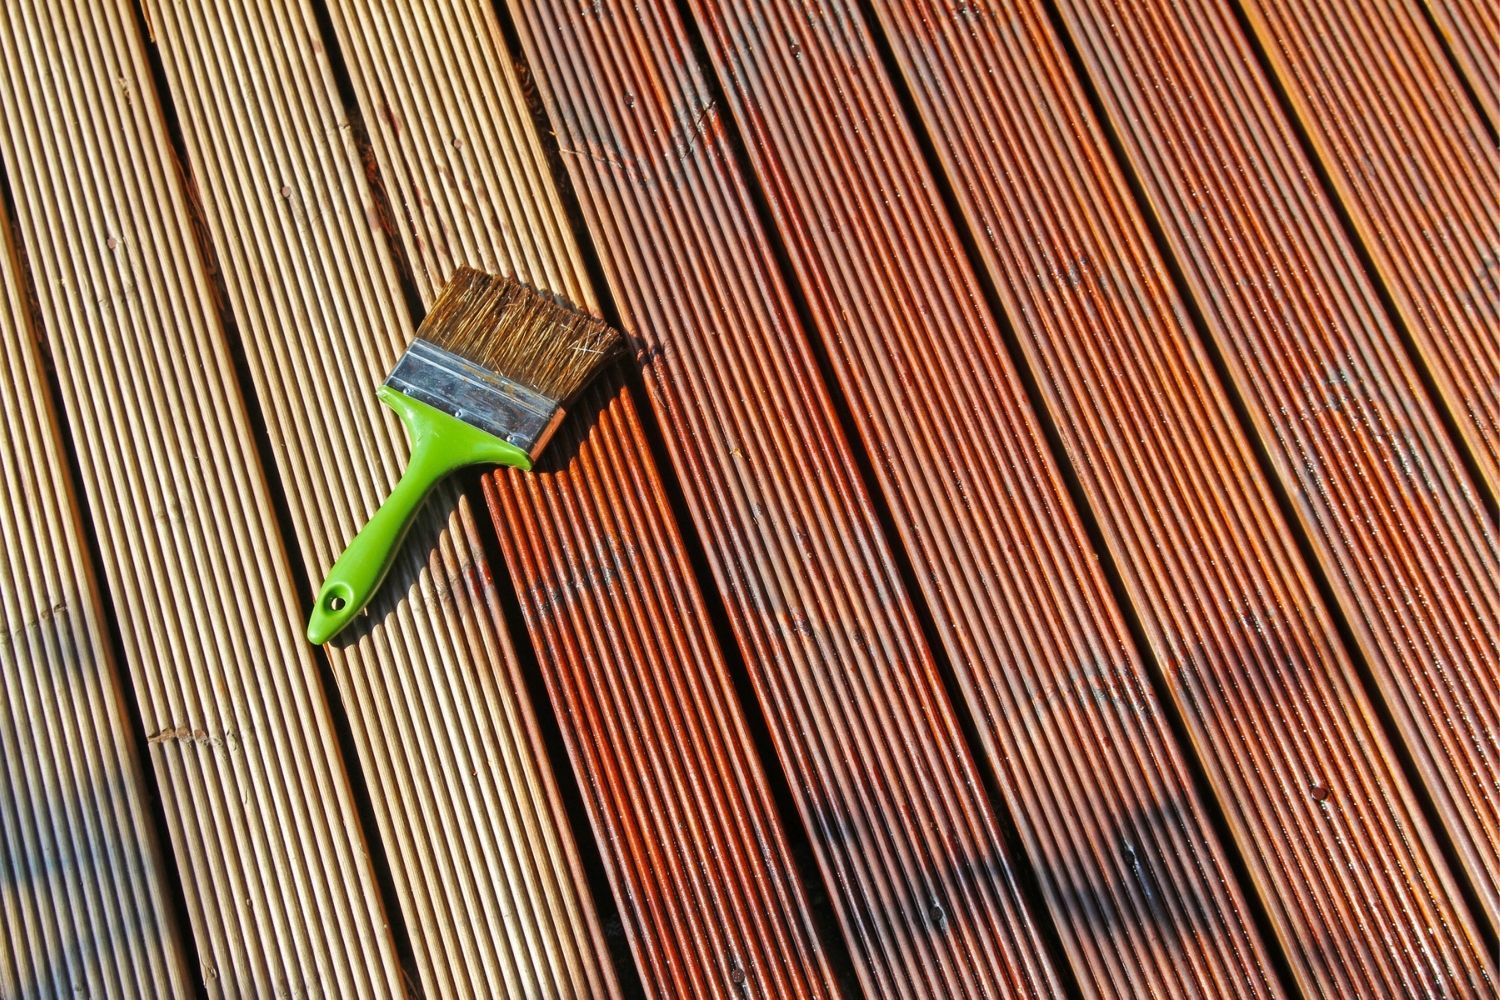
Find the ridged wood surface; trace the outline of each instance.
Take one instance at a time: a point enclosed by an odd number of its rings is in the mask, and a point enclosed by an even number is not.
[[[136,756],[136,745],[83,532],[83,516],[74,498],[37,334],[28,317],[17,251],[4,219],[0,217],[0,414],[0,590],[0,887],[0,995],[8,997],[181,995],[192,981],[181,931],[169,909],[173,889],[146,805],[150,792]]]
[[[1352,0],[1339,6],[1248,0],[1242,6],[1274,69],[1375,266],[1485,478],[1491,497],[1500,496],[1500,150],[1469,100],[1416,1]],[[1257,151],[1270,164],[1281,147],[1278,206],[1293,203],[1299,159],[1290,129],[1281,127],[1257,138]],[[1358,274],[1359,266],[1336,235],[1325,244],[1306,234],[1297,249],[1327,270]],[[1407,364],[1394,363],[1403,390],[1412,381]],[[1230,54],[1249,50],[1231,34],[1223,43]],[[1316,226],[1337,234],[1337,222],[1323,213]],[[1397,342],[1386,336],[1369,338],[1383,351]],[[1383,317],[1350,327],[1388,327]],[[1255,100],[1265,90],[1248,85],[1245,95]],[[1197,30],[1221,31],[1216,20]],[[1500,46],[1500,34],[1491,32],[1491,47]],[[1363,293],[1363,281],[1350,282]]]
[[[642,351],[648,393],[730,621],[866,993],[884,997],[999,992],[1051,995],[1056,977],[1019,897],[994,808],[988,800],[842,433],[807,340],[748,196],[747,181],[727,153],[720,117],[675,11],[664,6],[517,2],[509,7],[623,323]]]
[[[524,619],[576,773],[644,988],[655,996],[825,996],[833,987],[770,794],[632,397],[617,369],[573,407],[569,423],[531,476],[503,470],[485,478],[485,491]],[[349,4],[335,6],[333,22],[373,143],[373,162],[392,197],[396,241],[415,268],[426,300],[459,262],[515,273],[582,307],[597,306],[492,10],[485,4]]]
[[[936,4],[892,3],[876,5],[970,229],[1146,633],[1302,989],[1321,996],[1448,991],[1475,995],[1492,988],[1490,960],[1345,649],[1205,350],[1171,284],[1104,136],[1044,12],[1031,4],[1017,8],[1013,19],[943,11]],[[1095,44],[1108,25],[1141,27],[1152,19],[1141,7],[1107,13],[1071,2],[1064,13],[1102,86],[1113,82],[1112,47]],[[1152,74],[1185,49],[1162,42],[1130,56],[1133,74]]]
[[[376,404],[373,391],[409,341],[413,325],[354,135],[308,5],[150,3],[145,11],[156,37],[216,262],[261,411],[307,582],[316,583],[395,481],[409,451],[398,422]],[[416,963],[416,981],[430,996],[607,994],[614,988],[599,924],[530,706],[517,655],[498,610],[493,575],[470,504],[450,485],[429,500],[397,565],[368,614],[328,650]]]
[[[1468,474],[1329,202],[1303,181],[1313,172],[1225,2],[1185,9],[1133,4],[1132,30],[1100,35],[1096,7],[1080,18],[1081,42],[1098,60],[1100,80],[1131,160],[1136,165],[1213,338],[1331,579],[1337,599],[1492,919],[1500,919],[1500,766],[1492,752],[1500,714],[1500,540],[1478,484]],[[1481,361],[1469,390],[1500,384],[1500,316],[1479,308],[1456,313],[1458,287],[1441,285],[1453,267],[1477,267],[1485,241],[1479,216],[1493,213],[1500,186],[1500,161],[1473,142],[1461,190],[1422,168],[1436,160],[1414,150],[1453,145],[1476,128],[1470,112],[1452,102],[1452,85],[1423,88],[1434,100],[1449,96],[1433,118],[1390,126],[1413,151],[1401,168],[1407,183],[1378,188],[1390,221],[1406,212],[1426,212],[1426,223],[1401,221],[1402,235],[1382,234],[1382,258],[1412,272],[1407,292],[1424,297],[1422,338]],[[1261,28],[1279,38],[1336,37],[1339,25],[1305,7],[1311,28],[1267,4]],[[1371,25],[1386,16],[1380,37],[1408,38],[1424,29],[1418,11],[1399,18],[1384,5],[1361,12],[1346,9],[1340,23]],[[1378,108],[1358,109],[1359,83],[1320,83],[1323,93],[1346,87],[1340,120],[1370,136]],[[1481,454],[1500,447],[1500,426],[1485,415],[1493,406],[1464,391]],[[1118,62],[1167,46],[1184,54],[1121,74]],[[1352,28],[1339,60],[1352,61],[1371,40]],[[1420,276],[1413,240],[1433,247],[1432,272]],[[1373,79],[1379,57],[1368,54],[1369,72],[1334,73],[1349,81]],[[1359,154],[1367,165],[1396,152],[1384,147]],[[1403,96],[1398,80],[1381,86],[1393,105]],[[1197,110],[1207,104],[1220,110],[1208,119]],[[1420,236],[1417,226],[1449,226]],[[1403,45],[1414,59],[1424,45]]]
[[[1426,8],[1445,39],[1456,63],[1465,76],[1483,112],[1487,116],[1492,130],[1500,129],[1500,10],[1486,0],[1426,0]]]
[[[1159,996],[1493,996],[1497,913],[1495,416],[1496,34],[1493,6],[1468,0],[958,3],[545,0],[0,2],[0,190],[16,225],[0,256],[0,540],[0,995],[441,996]],[[407,445],[371,392],[458,263],[516,274],[572,303],[622,319],[635,353],[586,395],[537,473],[471,473],[438,497],[372,614],[326,652],[300,638],[311,587],[396,474]]]
[[[1008,356],[997,321],[991,313],[862,17],[842,4],[802,13],[786,6],[693,0],[694,9],[816,328],[827,350],[958,679],[1033,863],[1082,988],[1090,995],[1269,995],[1267,960],[1165,719]]]
[[[213,996],[325,993],[346,996],[399,996],[401,980],[313,653],[301,637],[302,615],[229,349],[200,253],[132,11],[118,2],[64,9],[15,1],[5,5],[0,33],[0,154],[19,218],[17,235],[37,296],[36,330],[48,345],[102,560],[100,569],[117,617],[125,668],[130,673],[167,824],[167,845],[176,858],[201,967],[191,971]]]

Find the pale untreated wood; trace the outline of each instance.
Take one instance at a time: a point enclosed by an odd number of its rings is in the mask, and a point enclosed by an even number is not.
[[[172,892],[145,802],[148,791],[136,758],[119,676],[102,626],[103,616],[39,350],[25,312],[22,276],[6,224],[0,218],[0,422],[0,674],[0,987],[0,997],[181,994],[190,980],[183,945],[167,904]]]
[[[376,403],[373,391],[411,337],[411,324],[377,208],[309,3],[180,4],[147,4],[206,225],[269,437],[307,579],[315,583],[394,483],[409,450],[396,420]],[[329,649],[424,990],[435,996],[593,996],[614,992],[595,907],[586,889],[511,641],[496,603],[492,574],[469,503],[451,486],[431,499],[372,611]]]
[[[312,652],[301,639],[302,616],[229,350],[199,254],[133,14],[126,2],[59,8],[9,1],[0,15],[0,153],[16,204],[17,231],[37,292],[36,325],[56,366],[59,400],[79,462],[128,671],[133,682],[202,968],[197,971],[211,995],[230,996],[389,996],[401,993],[401,979]],[[165,984],[135,995],[166,995]]]

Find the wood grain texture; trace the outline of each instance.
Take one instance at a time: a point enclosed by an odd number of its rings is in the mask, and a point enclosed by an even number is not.
[[[1335,595],[1492,920],[1500,920],[1500,766],[1492,751],[1500,726],[1500,539],[1483,499],[1484,485],[1471,479],[1329,201],[1307,179],[1315,176],[1227,4],[1215,1],[1188,11],[1134,4],[1130,28],[1102,34],[1098,5],[1078,19],[1088,52],[1113,54],[1097,61],[1106,99],[1207,325],[1333,584]],[[1500,342],[1500,297],[1464,306],[1458,275],[1471,282],[1494,238],[1500,158],[1483,148],[1471,110],[1458,105],[1452,82],[1404,88],[1363,30],[1386,19],[1379,37],[1399,39],[1406,60],[1425,60],[1427,80],[1442,70],[1419,12],[1407,4],[1347,5],[1338,19],[1309,4],[1299,19],[1273,3],[1252,2],[1265,39],[1298,63],[1280,62],[1291,87],[1312,87],[1317,65],[1300,45],[1316,35],[1338,45],[1338,70],[1326,53],[1317,89],[1329,99],[1305,108],[1307,120],[1358,201],[1352,208],[1376,228],[1377,260],[1392,268],[1422,339],[1454,363],[1448,374],[1461,378],[1459,424],[1478,436],[1478,454],[1500,455]],[[1359,104],[1377,79],[1384,106],[1413,112],[1397,123],[1381,107]],[[1175,60],[1138,61],[1167,44],[1185,53]],[[1129,76],[1117,72],[1120,58],[1137,64]],[[1408,153],[1379,137],[1382,124]],[[1430,102],[1431,114],[1415,115],[1416,100]],[[1361,72],[1345,72],[1351,59],[1369,65]]]
[[[136,739],[105,630],[105,620],[72,489],[41,351],[27,313],[20,262],[6,222],[0,217],[0,414],[0,630],[0,890],[0,994],[7,997],[180,995],[188,992],[191,976],[181,933],[170,912],[171,885],[146,803],[150,793],[136,757]]]
[[[684,25],[669,5],[511,3],[526,58],[623,322],[641,350],[648,393],[730,621],[866,993],[883,997],[994,993],[1051,995],[1057,977],[1017,890],[998,824],[838,422],[810,345],[725,138],[704,70],[691,55]]]
[[[47,342],[102,557],[103,584],[108,587],[140,712],[202,967],[192,971],[214,996],[329,992],[353,997],[400,994],[400,977],[313,657],[301,637],[301,616],[226,340],[215,308],[132,13],[123,3],[65,9],[14,2],[5,5],[0,40],[0,152],[16,204],[19,239],[35,282],[38,332]]]
[[[1440,992],[1479,996],[1494,988],[1491,962],[1366,694],[1205,349],[1172,285],[1106,139],[1043,9],[1027,3],[1004,14],[895,0],[876,6],[965,218],[1146,634],[1303,991],[1329,997]],[[1070,0],[1063,13],[1101,87],[1170,101],[1193,93],[1185,82],[1131,85],[1210,51],[1210,40],[1138,46],[1121,37],[1156,21],[1148,4],[1117,10]],[[1119,117],[1122,128],[1150,129],[1175,118],[1142,110]],[[1199,96],[1193,131],[1205,134],[1218,120]],[[1150,161],[1163,184],[1196,168]],[[1245,324],[1234,335],[1251,345],[1262,328]],[[1218,163],[1227,151],[1197,152],[1196,163]],[[1236,294],[1233,278],[1210,286],[1221,297]],[[1238,227],[1203,222],[1204,232],[1239,233]],[[1131,70],[1119,77],[1114,60],[1127,53]],[[1278,345],[1264,344],[1266,358],[1283,356]],[[1254,168],[1236,160],[1234,174]]]
[[[1492,129],[1500,129],[1500,9],[1485,0],[1426,0],[1426,6],[1434,22],[1445,38],[1459,68],[1465,75]]]
[[[179,4],[147,4],[217,267],[262,414],[306,580],[315,583],[394,483],[409,451],[397,422],[376,405],[373,391],[410,339],[412,328],[375,197],[308,4]],[[473,509],[450,485],[430,500],[370,612],[328,651],[415,958],[417,980],[429,995],[605,995],[615,990],[601,931],[525,690],[521,666],[502,619]]]
[[[1336,14],[1315,3],[1301,11],[1256,0],[1246,5],[1251,20],[1377,266],[1493,491],[1500,487],[1500,153],[1481,126],[1415,3],[1348,3]],[[1500,632],[1500,545],[1493,520],[1469,493],[1484,486],[1444,474],[1456,459],[1391,335],[1353,338],[1365,356],[1389,358],[1375,388],[1340,388],[1340,397],[1364,392],[1361,404],[1388,440],[1437,442],[1401,450],[1404,478],[1368,470],[1368,460],[1325,489],[1347,514],[1321,517],[1323,549],[1347,593],[1346,604],[1382,669],[1383,689],[1395,707],[1492,920],[1500,924],[1500,768],[1490,751],[1500,727]],[[1382,329],[1383,323],[1347,306],[1330,316],[1339,327]],[[1329,288],[1337,275],[1314,263],[1321,278],[1310,294]],[[1358,514],[1381,510],[1379,521]],[[1325,301],[1341,298],[1331,287]]]
[[[1336,10],[1325,4],[1291,4],[1269,0],[1246,0],[1243,9],[1358,234],[1477,463],[1492,498],[1500,495],[1500,151],[1461,87],[1417,1],[1344,0]],[[1299,247],[1316,273],[1358,272],[1333,217],[1313,210],[1314,225],[1333,234],[1327,247],[1307,233]],[[1274,126],[1255,141],[1268,177],[1274,174],[1281,185],[1303,174],[1292,129]],[[1252,117],[1236,100],[1224,111],[1226,129]],[[1399,346],[1390,335],[1365,337],[1378,352]],[[1223,44],[1230,54],[1248,53],[1249,45],[1230,35]],[[1269,89],[1248,81],[1238,93],[1257,100]],[[1413,380],[1409,364],[1391,365],[1401,385]],[[1384,334],[1388,324],[1382,316],[1362,325]],[[1450,455],[1441,447],[1429,458],[1442,468]],[[1279,203],[1293,203],[1293,187],[1284,187]],[[1353,289],[1369,300],[1363,279]],[[1440,527],[1453,517],[1445,511],[1437,517]],[[1419,420],[1430,409],[1418,398]],[[1395,426],[1388,433],[1410,433]]]
[[[1085,994],[1270,996],[1266,954],[1168,726],[1005,349],[1004,342],[866,25],[851,5],[828,3],[812,9],[723,0],[691,1],[818,334],[826,347],[906,549],[982,738]]]
[[[655,996],[826,996],[834,990],[763,774],[631,394],[617,369],[581,399],[533,475],[498,471],[483,481],[504,554],[617,900],[644,988]],[[597,305],[541,149],[529,108],[487,3],[461,4],[337,4],[332,21],[371,135],[373,162],[392,197],[396,243],[415,266],[420,293],[426,301],[459,262],[515,274],[588,309]]]

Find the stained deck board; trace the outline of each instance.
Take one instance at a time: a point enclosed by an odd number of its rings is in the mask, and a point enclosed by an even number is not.
[[[1045,10],[1025,4],[1013,20],[955,16],[893,3],[877,5],[958,201],[1134,607],[1303,991],[1343,997],[1367,987],[1391,994],[1424,989],[1482,990],[1494,974],[1474,922],[1365,692],[1355,664],[1311,581],[1297,543],[1159,255]],[[1106,32],[1144,31],[1155,15],[1136,5],[1137,17],[1081,2],[1063,4],[1064,16],[1100,86],[1159,96],[1194,93],[1186,81],[1133,84],[1174,64],[1146,53],[1174,50],[1162,35],[1151,48],[1098,42]],[[1176,117],[1132,107],[1118,118],[1124,128],[1157,129]],[[1185,174],[1189,165],[1153,163],[1153,183]],[[1112,53],[1134,50],[1121,84]],[[1251,344],[1259,329],[1239,327],[1236,343]],[[1191,119],[1198,135],[1215,124],[1200,113]],[[1184,268],[1198,248],[1176,245]],[[1429,963],[1412,961],[1431,949],[1443,957]]]
[[[1147,4],[1132,31],[1098,34],[1104,5],[1077,6],[1081,45],[1097,70],[1105,100],[1218,349],[1304,525],[1362,653],[1493,921],[1500,915],[1500,773],[1488,743],[1500,719],[1500,537],[1484,499],[1485,484],[1471,478],[1409,355],[1322,188],[1298,183],[1314,173],[1266,78],[1249,60],[1251,46],[1226,3],[1214,2],[1180,14]],[[1459,309],[1454,274],[1481,267],[1483,215],[1495,215],[1500,159],[1461,137],[1477,126],[1450,86],[1424,87],[1434,107],[1432,117],[1388,124],[1411,152],[1401,171],[1405,184],[1381,185],[1379,197],[1396,206],[1382,218],[1402,234],[1382,233],[1376,259],[1404,272],[1407,294],[1426,297],[1407,318],[1424,324],[1413,333],[1455,362],[1454,373],[1476,377],[1451,401],[1483,454],[1500,442],[1484,382],[1500,383],[1500,333],[1500,319],[1476,308]],[[1347,14],[1345,24],[1388,22],[1380,36],[1402,38],[1409,57],[1437,73],[1434,47],[1416,10],[1401,4]],[[1252,22],[1287,46],[1311,32],[1339,38],[1337,24],[1308,7],[1316,25],[1296,24],[1280,7],[1251,0]],[[1359,108],[1360,90],[1351,83],[1340,101],[1331,76],[1322,84],[1351,130],[1384,120],[1376,107]],[[1371,63],[1368,72],[1334,74],[1348,80],[1381,78],[1370,35],[1361,32],[1340,45],[1341,59]],[[1176,43],[1186,39],[1183,57],[1120,74],[1115,59]],[[1456,157],[1467,150],[1472,176],[1441,175],[1439,147]],[[1372,190],[1334,189],[1355,212],[1372,210]],[[1381,86],[1393,107],[1418,96],[1394,78]],[[1425,214],[1428,235],[1417,234],[1424,221],[1394,222],[1406,211]],[[1413,242],[1434,248],[1425,273]],[[1195,109],[1205,103],[1221,109],[1208,121]],[[1324,104],[1315,117],[1329,123],[1335,106]],[[1486,173],[1498,181],[1481,193]],[[1367,155],[1394,158],[1385,147]]]
[[[0,996],[182,994],[192,982],[185,939],[170,906],[173,890],[147,804],[151,793],[136,755],[136,744],[83,531],[84,516],[73,495],[40,343],[27,311],[18,254],[5,220],[0,217],[0,413],[0,446],[6,458],[0,471],[0,744],[0,929]]]
[[[485,492],[540,673],[552,700],[642,984],[654,996],[691,996],[747,990],[778,996],[828,996],[835,992],[793,862],[725,663],[631,392],[617,369],[575,406],[572,420],[533,475],[503,471],[485,478]],[[418,275],[419,294],[427,302],[458,262],[518,274],[582,306],[597,309],[597,300],[543,154],[537,129],[489,4],[469,3],[447,8],[347,3],[335,5],[333,23],[372,142],[372,164],[392,198],[394,237]],[[401,52],[398,71],[385,71],[391,52]]]
[[[1015,371],[971,265],[864,19],[848,6],[799,13],[755,3],[692,0],[707,46],[812,319],[853,415],[919,584],[984,740],[985,763],[996,771],[1081,986],[1087,995],[1275,995],[1264,947],[1233,881],[1225,851],[1205,818],[1202,803]]]
[[[1500,130],[1500,11],[1484,0],[1426,0],[1426,6],[1433,21],[1446,40],[1458,67],[1464,74],[1492,130]]]
[[[399,475],[407,446],[398,424],[376,404],[372,393],[411,335],[412,322],[359,147],[308,4],[253,3],[194,6],[148,3],[144,12],[154,31],[215,264],[272,448],[271,462],[287,502],[305,580],[315,583]],[[441,995],[481,994],[495,988],[510,994],[606,995],[616,990],[599,922],[529,704],[513,640],[499,611],[476,510],[451,486],[431,500],[413,530],[414,540],[369,614],[328,650],[375,818],[416,962],[415,985]]]
[[[302,616],[229,350],[201,258],[132,11],[122,3],[66,10],[8,3],[0,45],[0,155],[17,211],[17,236],[37,298],[32,322],[49,350],[102,561],[99,571],[117,617],[124,669],[129,671],[162,804],[201,968],[189,970],[212,996],[326,989],[349,995],[400,995],[400,976],[314,658],[299,634]]]
[[[1500,149],[1470,101],[1417,3],[1346,2],[1341,9],[1247,0],[1246,15],[1316,152],[1396,308],[1484,478],[1471,487],[1500,498]],[[1282,128],[1264,140],[1268,149],[1291,133]],[[1420,393],[1413,392],[1419,414],[1426,416]],[[1342,270],[1357,274],[1358,262],[1348,261]],[[1347,245],[1339,241],[1337,257],[1348,257]],[[1297,169],[1296,157],[1289,157],[1288,177]],[[1399,366],[1403,381],[1410,381],[1409,366]],[[1500,33],[1491,32],[1491,48],[1500,44]],[[1440,449],[1433,459],[1441,464],[1448,458]],[[1249,51],[1244,42],[1230,51]]]
[[[1044,995],[1056,990],[1055,971],[1016,889],[994,808],[987,798],[844,437],[742,175],[727,151],[719,115],[675,9],[520,2],[509,7],[625,329],[643,343],[648,394],[658,420],[672,431],[666,443],[764,713],[866,993],[887,996],[991,990]]]

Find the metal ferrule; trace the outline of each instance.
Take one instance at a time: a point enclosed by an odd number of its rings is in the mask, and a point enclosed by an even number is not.
[[[414,340],[385,381],[386,385],[523,449],[534,459],[545,447],[564,415],[557,402],[420,338]]]

